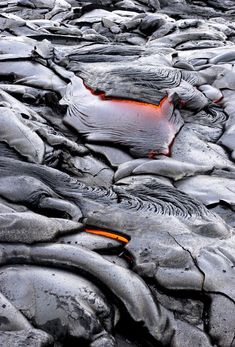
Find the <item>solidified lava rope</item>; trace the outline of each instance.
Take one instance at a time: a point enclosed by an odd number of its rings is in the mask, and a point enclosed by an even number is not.
[[[97,235],[103,236],[109,238],[114,239],[123,243],[127,244],[130,241],[125,237],[120,235],[113,232],[97,229],[85,228],[84,230],[85,232]]]

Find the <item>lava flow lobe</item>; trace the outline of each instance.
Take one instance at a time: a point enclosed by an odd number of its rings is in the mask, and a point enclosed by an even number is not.
[[[64,121],[86,137],[86,140],[90,142],[104,142],[126,146],[134,157],[154,157],[158,154],[162,154],[169,155],[169,148],[176,134],[182,125],[182,120],[180,116],[174,114],[174,107],[167,97],[163,98],[159,105],[156,105],[128,99],[121,99],[106,96],[104,92],[96,93],[84,85],[83,81],[79,77],[74,77],[61,103],[69,105]]]

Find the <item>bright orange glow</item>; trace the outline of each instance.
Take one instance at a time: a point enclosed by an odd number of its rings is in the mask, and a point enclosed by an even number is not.
[[[114,102],[123,102],[136,105],[137,106],[143,106],[152,108],[156,108],[158,109],[160,108],[162,103],[168,98],[166,97],[165,97],[161,100],[159,105],[157,105],[145,102],[139,101],[137,101],[129,99],[114,98],[110,99],[106,97],[104,98],[107,100],[112,100]]]
[[[111,117],[110,128],[112,125],[118,129],[117,138],[120,137],[120,143],[122,143],[122,137],[125,133],[125,129],[121,130],[121,123],[125,128],[126,121],[128,125],[127,133],[130,132],[130,128],[133,123],[133,137],[135,133],[134,127],[137,123],[137,133],[141,134],[141,130],[145,134],[149,131],[151,135],[156,128],[156,136],[158,139],[158,143],[162,142],[163,146],[156,145],[157,149],[149,143],[149,150],[145,155],[150,159],[154,159],[161,154],[166,156],[170,156],[172,143],[179,129],[176,123],[171,122],[170,115],[173,113],[174,107],[173,103],[169,101],[167,96],[162,98],[158,105],[131,99],[107,96],[104,91],[94,90],[83,81],[81,95],[84,95],[83,100],[84,104],[90,105],[86,110],[89,118],[89,112],[95,117],[97,117],[97,127],[100,127],[104,122],[106,115]],[[118,119],[120,123],[120,127],[116,122]],[[108,142],[112,142],[112,140],[108,137]],[[101,117],[100,124],[98,117]],[[145,119],[150,121],[145,123]],[[104,130],[106,135],[108,130]],[[130,118],[127,121],[126,118]]]
[[[85,232],[97,235],[100,235],[109,238],[114,239],[123,243],[128,243],[129,241],[128,239],[122,236],[112,232],[110,232],[103,230],[93,229],[85,228],[84,230]]]
[[[144,106],[150,108],[155,108],[159,109],[164,102],[167,98],[168,97],[164,97],[160,102],[158,105],[150,103],[139,101],[138,101],[131,99],[127,99],[116,97],[112,97],[106,96],[105,92],[99,91],[97,91],[97,92],[93,90],[84,83],[84,85],[91,93],[92,94],[99,97],[101,100],[106,101],[104,100],[108,101],[126,103],[132,104],[136,106]]]

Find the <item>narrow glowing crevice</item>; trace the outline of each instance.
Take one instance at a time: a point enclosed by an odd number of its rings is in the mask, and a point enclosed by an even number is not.
[[[97,229],[85,228],[84,230],[85,232],[97,235],[103,236],[109,238],[114,239],[120,242],[127,244],[130,241],[125,237],[120,235],[113,232]]]

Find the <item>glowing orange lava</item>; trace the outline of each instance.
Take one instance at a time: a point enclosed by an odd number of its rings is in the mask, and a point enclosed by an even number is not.
[[[108,97],[104,91],[96,91],[87,86],[81,78],[76,78],[71,86],[68,93],[69,97],[73,100],[73,107],[70,107],[63,122],[72,127],[86,138],[87,142],[98,143],[109,143],[122,146],[129,149],[130,153],[136,158],[142,158],[147,157],[154,160],[159,154],[170,156],[170,151],[169,146],[175,137],[181,126],[182,120],[174,115],[174,105],[166,96],[160,101],[158,105],[151,103],[126,98],[112,97]],[[69,104],[65,97],[65,104]]]
[[[84,230],[85,232],[97,235],[100,235],[109,238],[114,239],[123,243],[128,243],[129,241],[128,239],[122,236],[115,233],[103,230],[95,229],[85,228]]]
[[[151,109],[154,108],[159,109],[167,98],[167,96],[166,96],[162,99],[158,105],[150,103],[140,101],[129,99],[122,98],[116,97],[112,97],[106,96],[105,92],[101,91],[95,91],[88,86],[83,82],[84,85],[86,89],[90,91],[92,95],[98,96],[101,100],[105,101],[109,101],[122,103],[126,103],[131,104],[137,106],[143,106],[147,107]]]

